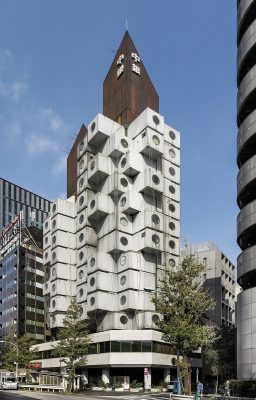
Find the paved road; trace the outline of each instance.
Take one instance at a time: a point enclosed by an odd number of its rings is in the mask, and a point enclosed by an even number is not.
[[[0,400],[76,400],[80,400],[84,399],[89,400],[169,400],[169,393],[158,393],[154,394],[148,393],[121,393],[101,392],[103,393],[82,392],[76,395],[68,395],[48,393],[43,392],[7,391],[0,391]]]

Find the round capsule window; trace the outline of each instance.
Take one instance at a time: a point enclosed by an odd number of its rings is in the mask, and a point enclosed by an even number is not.
[[[157,185],[160,183],[160,180],[158,176],[157,175],[153,175],[152,178],[153,183]]]
[[[84,159],[81,159],[79,163],[79,169],[82,170],[84,166]]]
[[[45,283],[44,288],[46,291],[48,289],[48,285],[49,284]]]
[[[95,258],[91,258],[90,262],[90,266],[93,267],[95,264]]]
[[[152,236],[152,240],[154,244],[159,244],[160,240],[159,236],[155,234],[153,235]]]
[[[157,125],[161,122],[160,121],[157,115],[153,115],[153,120],[156,125]]]
[[[82,224],[84,220],[84,216],[82,213],[79,218],[79,223]]]
[[[80,307],[79,312],[79,316],[80,318],[83,314],[83,309],[84,308]]]
[[[175,242],[172,240],[170,240],[169,243],[169,247],[172,249],[174,249],[176,246]]]
[[[160,144],[160,140],[158,136],[154,135],[153,136],[152,138],[155,145],[159,145]]]
[[[175,208],[174,204],[169,204],[169,209],[171,212],[175,212]]]
[[[128,243],[128,239],[125,237],[121,237],[120,241],[122,245],[126,246]]]
[[[53,252],[52,255],[52,260],[55,260],[56,258],[56,252]]]
[[[121,255],[120,261],[120,265],[123,266],[126,264],[126,257],[124,254],[122,257]]]
[[[169,227],[173,232],[175,229],[175,224],[173,222],[169,222]]]
[[[83,149],[84,145],[84,141],[82,140],[79,145],[79,151],[81,152]]]
[[[175,169],[172,167],[170,167],[169,170],[169,172],[171,176],[175,176]]]
[[[82,261],[82,260],[84,256],[84,255],[83,251],[80,251],[79,254],[79,260]]]
[[[125,148],[129,147],[128,146],[128,143],[125,139],[121,139],[121,145]]]
[[[84,292],[82,288],[80,288],[79,291],[79,296],[82,297]]]
[[[124,275],[122,276],[121,276],[120,280],[120,284],[123,285],[126,283],[126,276]]]
[[[95,204],[95,200],[92,200],[90,204],[90,208],[93,209],[94,208],[96,203]]]
[[[83,204],[84,200],[84,196],[81,196],[79,200],[79,206],[81,207]]]
[[[80,189],[83,185],[84,183],[84,178],[82,177],[79,182]]]
[[[78,275],[80,280],[81,279],[84,277],[84,271],[82,270],[80,270]]]
[[[45,229],[49,228],[48,227],[48,222],[45,222]]]
[[[152,322],[155,323],[159,322],[159,316],[157,314],[153,314],[152,318]]]
[[[160,222],[160,218],[157,216],[159,215],[153,214],[151,220],[152,218],[152,222],[155,224],[159,224]]]
[[[80,233],[79,238],[79,242],[82,242],[84,238],[84,234],[82,233]]]
[[[46,261],[48,258],[48,252],[46,252],[45,255],[44,254]]]
[[[128,319],[125,315],[124,315],[123,314],[120,318],[120,322],[125,325],[126,323],[127,325]]]
[[[120,202],[121,207],[124,207],[126,203],[126,197],[123,197]]]
[[[48,237],[46,235],[45,240],[45,244],[49,243],[48,242]]]
[[[52,291],[55,292],[56,288],[56,284],[53,284],[52,287]]]
[[[55,276],[56,274],[56,268],[53,268],[52,271],[52,276]]]
[[[122,295],[124,296],[121,296],[120,300],[120,304],[123,305],[126,303],[126,296]]]
[[[54,204],[52,208],[52,212],[55,213],[56,209],[56,204]]]
[[[56,301],[54,299],[52,302],[52,308],[55,308],[56,304]]]
[[[169,131],[169,136],[171,140],[175,140],[176,136],[174,132],[173,131]]]
[[[128,182],[125,178],[121,178],[120,182],[122,186],[127,187],[128,186]]]
[[[126,158],[123,158],[121,162],[121,166],[123,169],[126,164],[127,160]]]
[[[53,228],[57,227],[56,226],[56,220],[54,220],[52,224]]]
[[[172,194],[176,193],[174,192],[176,191],[174,186],[170,185],[169,188],[170,193]]]
[[[53,246],[55,243],[56,245],[56,236],[54,235],[52,239]]]
[[[175,260],[171,258],[171,259],[168,260],[168,262],[169,266],[173,268],[174,266],[175,268]]]
[[[90,165],[90,170],[93,170],[95,167],[95,161],[93,160]]]
[[[55,323],[56,321],[56,316],[52,316],[51,319],[52,317],[52,322]]]
[[[90,280],[90,286],[94,286],[95,284],[95,279],[93,276]]]
[[[176,154],[174,150],[172,149],[170,149],[169,152],[169,154],[171,158],[175,158]]]
[[[123,218],[120,218],[120,224],[124,226],[127,226],[128,225],[128,221],[125,217],[121,217]]]
[[[90,304],[93,305],[95,304],[95,297],[91,297],[90,300]]]
[[[96,124],[94,121],[91,126],[91,132],[93,132],[95,130]]]

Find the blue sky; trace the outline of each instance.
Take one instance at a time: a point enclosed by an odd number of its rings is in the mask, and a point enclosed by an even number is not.
[[[213,240],[231,260],[235,261],[239,251],[236,245],[236,217],[238,210],[236,204],[236,62],[236,1],[226,0],[132,0],[126,1],[106,0],[22,0],[0,0],[0,176],[5,178],[47,198],[53,199],[66,192],[66,177],[65,162],[67,153],[82,123],[88,124],[102,108],[102,83],[125,31],[125,24],[127,18],[129,31],[160,97],[160,112],[168,123],[181,131],[182,157],[181,189],[182,203],[182,239],[192,243],[209,240]]]

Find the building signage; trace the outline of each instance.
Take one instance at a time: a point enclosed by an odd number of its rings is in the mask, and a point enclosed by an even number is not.
[[[131,67],[132,72],[140,76],[141,71],[140,70],[140,66],[138,65],[141,61],[141,60],[137,53],[132,52],[131,55],[132,62]],[[124,62],[125,58],[124,54],[121,54],[117,59],[117,79],[123,74],[125,66],[124,67]]]
[[[144,375],[148,375],[149,373],[149,372],[148,368],[144,368]]]
[[[12,222],[0,232],[0,253],[4,253],[5,252],[11,247],[13,243],[17,241],[19,237],[20,227],[20,220],[19,216],[16,216]]]

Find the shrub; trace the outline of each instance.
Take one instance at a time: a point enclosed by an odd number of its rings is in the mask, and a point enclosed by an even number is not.
[[[143,384],[142,383],[137,381],[138,380],[133,380],[130,384],[130,388],[139,388],[143,387]]]
[[[232,390],[232,394],[237,396],[246,397],[255,397],[256,389],[256,380],[231,380],[230,383],[230,389]]]

